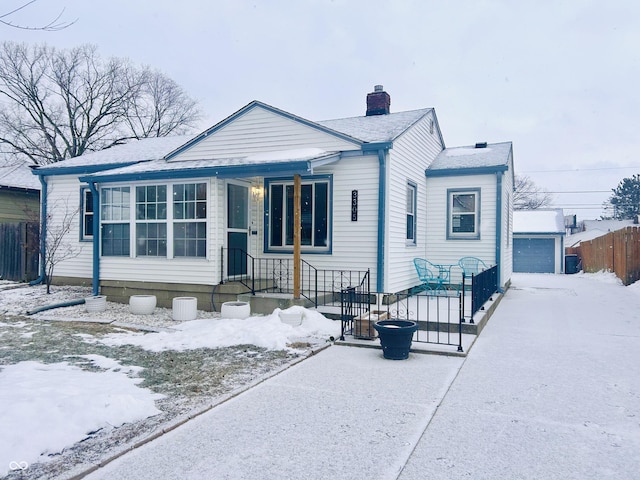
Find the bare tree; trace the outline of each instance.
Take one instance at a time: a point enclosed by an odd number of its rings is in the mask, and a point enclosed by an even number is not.
[[[58,31],[66,28],[74,24],[78,20],[68,21],[61,20],[65,10],[64,7],[61,12],[54,18],[46,23],[38,26],[24,25],[16,23],[10,19],[11,17],[31,5],[37,2],[39,0],[31,0],[22,4],[16,8],[0,15],[0,24],[17,29],[28,30],[53,31]]]
[[[196,101],[187,97],[184,91],[176,82],[155,70],[147,69],[140,73],[143,80],[140,84],[138,91],[139,95],[131,101],[128,107],[128,115],[124,118],[134,138],[157,137],[166,136],[172,134],[185,133],[185,127],[193,124],[193,112],[198,110]]]
[[[0,109],[0,143],[39,166],[81,155],[88,151],[100,150],[137,138],[183,134],[193,129],[201,116],[197,105],[177,84],[157,71],[136,67],[127,60],[119,58],[101,59],[95,46],[85,45],[69,50],[60,50],[44,45],[31,46],[5,41],[0,46],[0,98],[4,98],[4,108]]]
[[[551,194],[537,186],[528,176],[515,175],[514,196],[513,195],[514,209],[519,210],[533,210],[551,205],[553,201],[553,197]]]
[[[39,253],[41,267],[44,272],[44,276],[47,292],[49,294],[55,266],[65,260],[78,256],[82,249],[73,242],[66,241],[66,237],[75,225],[80,211],[78,207],[74,207],[70,198],[59,198],[49,205],[46,216],[41,216],[39,209],[33,209],[27,204],[21,206],[30,224],[38,225],[41,239],[40,245],[34,248],[33,253]],[[51,189],[47,192],[42,192],[43,195],[51,195]]]

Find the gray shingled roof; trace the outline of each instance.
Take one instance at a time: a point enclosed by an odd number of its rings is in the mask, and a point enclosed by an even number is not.
[[[39,190],[41,189],[41,184],[37,177],[33,175],[31,170],[26,162],[20,160],[5,158],[0,158],[0,186],[6,187]]]
[[[194,136],[170,136],[168,137],[158,137],[146,138],[138,140],[132,140],[125,144],[119,145],[103,150],[83,154],[83,155],[45,166],[46,169],[68,168],[88,166],[130,163],[161,159],[168,153],[182,145]]]
[[[478,168],[487,167],[499,167],[508,165],[512,145],[511,141],[501,143],[489,144],[484,148],[477,148],[473,146],[447,148],[440,152],[428,168],[428,171],[451,169]]]
[[[365,142],[387,142],[392,141],[407,130],[408,128],[432,110],[432,108],[408,111],[381,115],[363,116],[340,119],[329,120],[314,122],[320,125]]]

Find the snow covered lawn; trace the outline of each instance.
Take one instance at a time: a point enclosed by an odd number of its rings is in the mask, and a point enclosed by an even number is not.
[[[288,310],[304,312],[301,326],[293,327],[280,321],[277,310],[272,315],[241,320],[220,319],[216,313],[200,312],[197,320],[178,324],[171,320],[170,310],[160,308],[151,316],[131,316],[126,305],[109,304],[108,310],[99,316],[86,314],[82,305],[52,310],[28,317],[23,314],[35,307],[89,296],[88,290],[76,287],[54,287],[54,295],[46,296],[42,287],[25,287],[11,290],[0,289],[0,406],[0,476],[19,477],[26,468],[30,478],[57,478],[82,469],[84,465],[125,450],[136,442],[211,405],[235,391],[281,369],[338,334],[340,325],[315,312],[296,307]],[[125,326],[141,323],[157,332],[143,331]]]

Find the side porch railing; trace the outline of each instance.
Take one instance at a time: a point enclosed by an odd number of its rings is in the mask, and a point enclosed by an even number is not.
[[[444,294],[431,291],[424,291],[390,294],[385,293],[367,294],[358,286],[344,289],[341,293],[342,304],[341,311],[341,340],[345,340],[345,335],[352,335],[358,339],[360,331],[370,332],[371,324],[378,320],[389,319],[410,320],[418,323],[418,330],[414,336],[413,342],[455,346],[459,352],[463,352],[462,337],[464,318],[463,310],[464,294],[459,291],[451,291]]]
[[[421,289],[398,293],[371,293],[369,288],[358,284],[341,289],[341,341],[349,334],[357,338],[365,331],[364,338],[370,336],[372,325],[375,321],[389,318],[414,321],[418,323],[418,329],[414,338],[415,342],[456,346],[459,352],[463,351],[462,341],[463,327],[467,320],[473,325],[473,317],[498,290],[498,267],[494,266],[484,271],[469,277],[463,276],[460,288],[447,290],[427,290]],[[471,302],[470,309],[466,299],[469,294]]]
[[[491,297],[493,295],[498,291],[498,266],[496,265],[471,276],[471,315],[470,322],[474,323],[473,317]],[[463,276],[463,285],[464,283],[464,274]]]

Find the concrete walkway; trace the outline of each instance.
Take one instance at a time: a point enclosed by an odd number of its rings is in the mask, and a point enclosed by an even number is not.
[[[129,453],[86,478],[95,479],[320,479],[395,478],[407,459],[464,361],[460,358],[412,353],[410,359],[402,361],[384,360],[379,349],[333,346],[302,362],[152,442]]]
[[[612,479],[640,479],[640,290],[588,280],[585,276],[514,275],[513,285],[466,358],[413,354],[405,361],[384,360],[379,350],[334,346],[298,364],[156,440],[121,457],[87,477],[93,479],[393,479]]]

